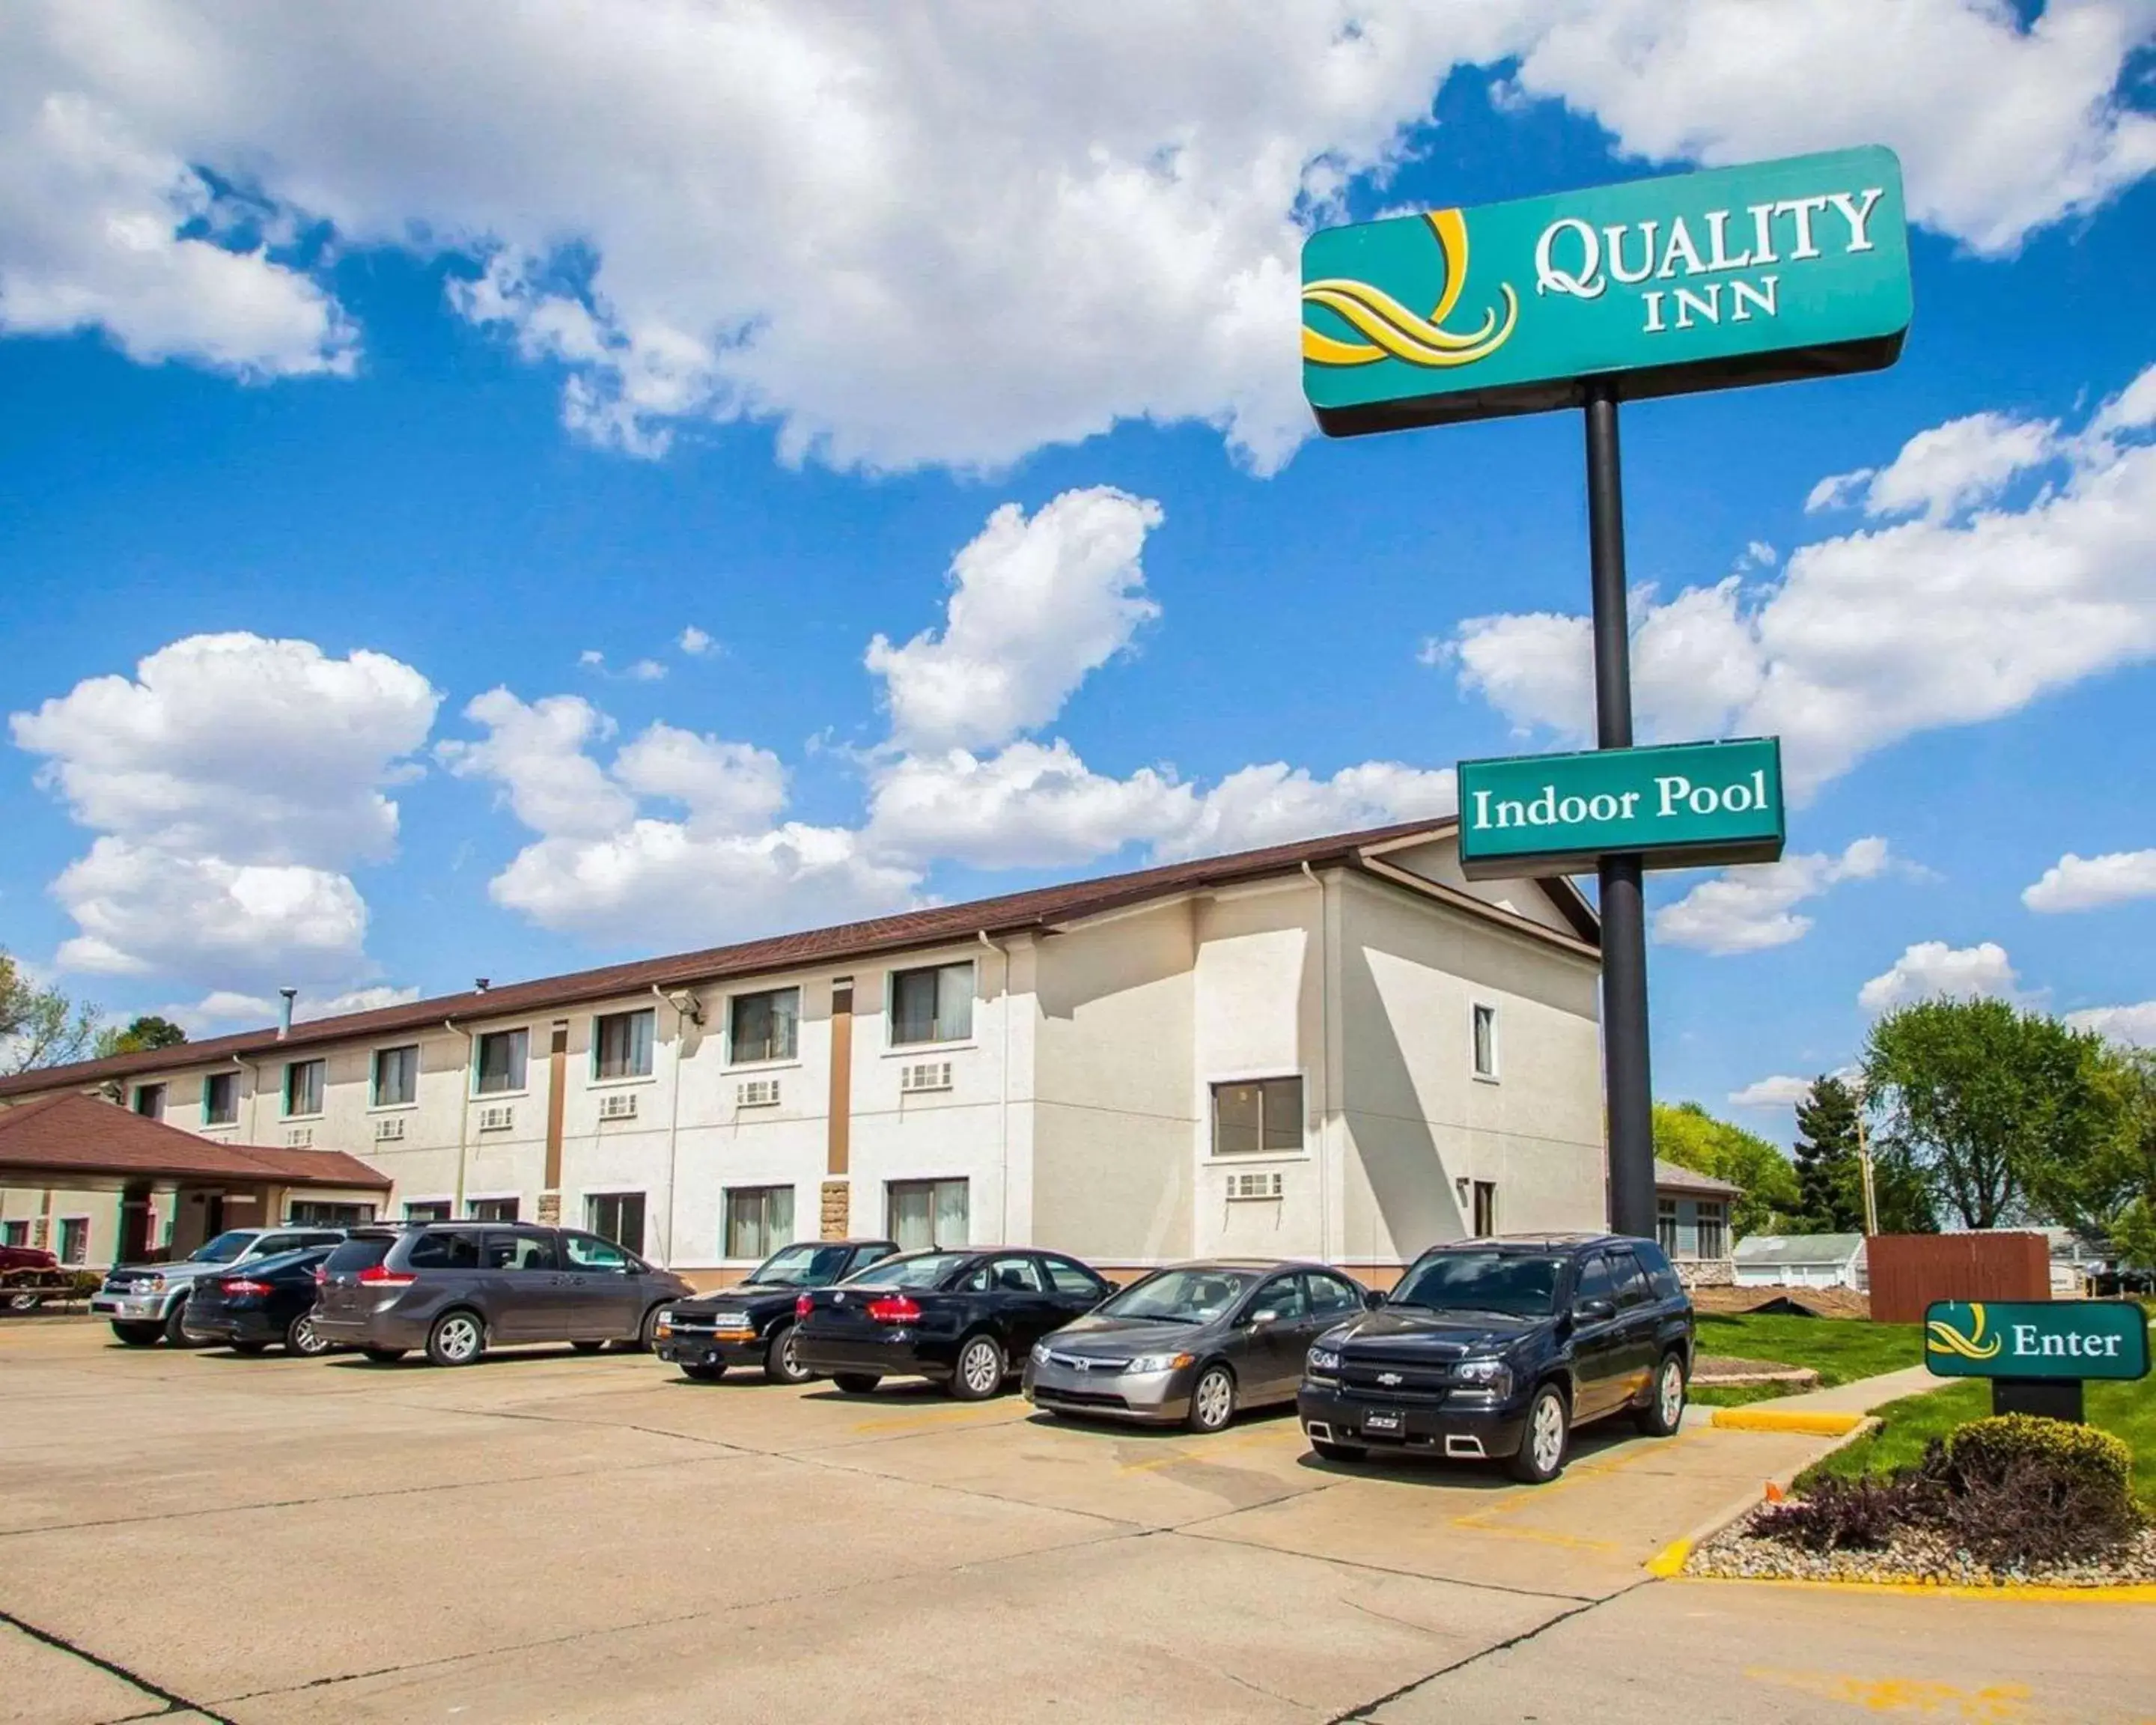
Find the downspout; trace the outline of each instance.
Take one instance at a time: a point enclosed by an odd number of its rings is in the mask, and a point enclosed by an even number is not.
[[[458,1161],[452,1214],[461,1219],[464,1209],[467,1178],[468,1141],[471,1079],[470,1066],[474,1034],[456,1025],[452,1018],[444,1019],[444,1028],[465,1038],[466,1054],[460,1070],[460,1088],[458,1141]]]
[[[1301,872],[1319,891],[1317,957],[1319,964],[1321,1034],[1319,1068],[1321,1088],[1318,1173],[1320,1235],[1317,1256],[1328,1260],[1334,1255],[1330,1232],[1331,1190],[1333,1158],[1328,1153],[1332,1137],[1331,1120],[1334,1101],[1334,1085],[1332,1062],[1331,1020],[1332,973],[1328,938],[1330,896],[1327,880],[1317,875],[1306,859],[1300,865]]]
[[[998,953],[1002,961],[1000,983],[1001,1054],[999,1076],[1000,1106],[1000,1203],[1002,1215],[1001,1237],[1013,1238],[1010,1227],[1009,1174],[1009,1113],[1010,1031],[1012,1014],[1010,956],[1008,949],[992,941],[985,930],[977,931],[977,938],[983,946]]]
[[[649,988],[653,995],[674,1009],[676,1014],[676,1049],[670,1104],[669,1142],[666,1188],[665,1263],[669,1269],[674,1266],[673,1238],[675,1217],[675,1183],[678,1158],[678,1128],[682,1081],[682,1065],[685,1054],[687,1012],[679,1003],[667,996],[657,983]]]

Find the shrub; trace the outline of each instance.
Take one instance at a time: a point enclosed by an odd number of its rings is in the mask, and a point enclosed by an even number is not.
[[[1822,1553],[1840,1549],[1876,1550],[1885,1548],[1908,1518],[1902,1481],[1863,1476],[1853,1481],[1829,1476],[1811,1493],[1767,1509],[1750,1525],[1749,1535]]]
[[[2122,1439],[2093,1427],[2019,1414],[1989,1417],[1971,1422],[1953,1433],[1948,1451],[1953,1471],[1967,1490],[1999,1489],[2010,1471],[2035,1463],[2063,1480],[2080,1481],[2092,1492],[2115,1494],[2123,1503],[2130,1502],[2132,1451]]]

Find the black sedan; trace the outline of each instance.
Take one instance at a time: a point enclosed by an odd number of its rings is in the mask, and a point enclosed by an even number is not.
[[[259,1353],[275,1343],[294,1355],[315,1357],[329,1352],[332,1344],[316,1334],[311,1317],[318,1291],[316,1271],[335,1248],[321,1245],[256,1260],[225,1274],[203,1276],[194,1281],[183,1309],[182,1328],[188,1341],[227,1347],[239,1353]]]
[[[1091,1310],[1113,1291],[1111,1284],[1075,1259],[1031,1249],[988,1248],[919,1251],[887,1258],[834,1286],[798,1296],[795,1356],[803,1369],[830,1378],[844,1394],[868,1394],[886,1377],[924,1378],[944,1385],[956,1399],[977,1401],[995,1394],[1037,1341]]]
[[[1293,1401],[1301,1380],[1306,1350],[1319,1334],[1363,1312],[1378,1297],[1337,1271],[1317,1263],[1216,1260],[1158,1270],[1031,1349],[1023,1386],[1029,1399],[1045,1410],[1158,1423],[1182,1423],[1195,1432],[1212,1432],[1225,1428],[1240,1408]]]
[[[700,1382],[716,1381],[731,1366],[759,1364],[766,1378],[775,1383],[803,1384],[814,1375],[800,1365],[794,1346],[796,1302],[801,1291],[831,1285],[898,1250],[890,1240],[801,1242],[780,1249],[740,1284],[714,1293],[674,1303],[660,1314],[654,1330],[654,1349],[660,1358],[677,1365],[685,1377]]]

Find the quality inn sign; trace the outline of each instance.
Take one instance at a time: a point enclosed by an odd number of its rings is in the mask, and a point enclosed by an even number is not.
[[[1897,357],[1912,311],[1899,162],[1888,149],[1868,147],[1321,230],[1304,247],[1302,351],[1305,390],[1324,432],[1344,435],[1578,404],[1586,377],[1610,377],[1628,398],[1879,368]]]

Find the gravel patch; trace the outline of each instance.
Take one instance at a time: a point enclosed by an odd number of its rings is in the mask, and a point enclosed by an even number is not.
[[[1784,1363],[1702,1353],[1697,1357],[1691,1381],[1696,1385],[1705,1386],[1779,1383],[1804,1389],[1816,1385],[1820,1375],[1815,1368],[1796,1367]]]
[[[2119,1553],[2106,1562],[1995,1571],[1954,1548],[1949,1538],[1928,1528],[1904,1531],[1885,1550],[1814,1553],[1772,1539],[1753,1537],[1750,1530],[1768,1507],[1763,1504],[1694,1550],[1686,1565],[1686,1574],[1737,1579],[1817,1580],[1839,1582],[1917,1582],[1939,1585],[2091,1587],[2156,1583],[2156,1527],[2146,1527]]]

